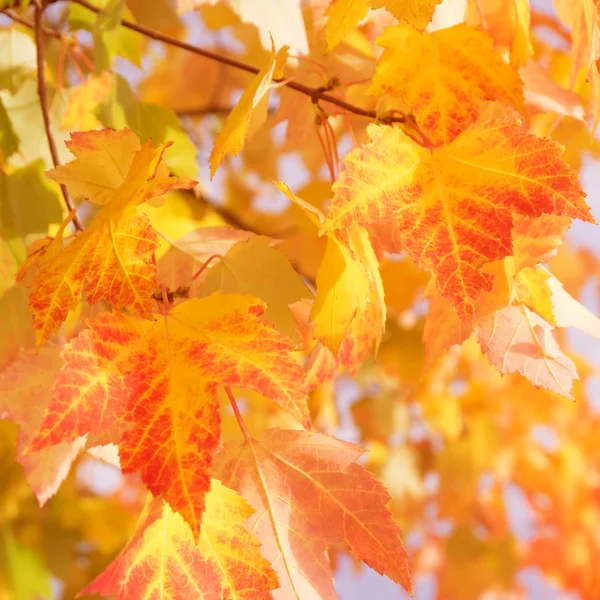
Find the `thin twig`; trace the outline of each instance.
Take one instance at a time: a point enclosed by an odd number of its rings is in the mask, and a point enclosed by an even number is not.
[[[1,12],[14,21],[29,28],[33,30],[35,28],[34,23],[23,18],[16,14],[10,9],[5,9]],[[45,35],[57,38],[58,39],[63,39],[63,34],[55,30],[46,27],[42,27],[42,30]]]
[[[53,135],[51,128],[45,77],[45,70],[43,32],[42,23],[43,7],[35,3],[34,22],[34,26],[37,54],[37,70],[38,92],[44,124],[48,144],[53,163],[56,169],[60,164],[57,147]],[[75,227],[79,231],[83,231],[83,227],[76,214],[74,204],[68,190],[63,183],[60,186],[68,211],[73,213],[72,221]]]
[[[208,58],[249,73],[258,74],[260,69],[243,61],[202,48],[161,33],[154,30],[132,22],[122,18],[121,24],[125,27],[153,39],[188,51],[195,54]],[[315,88],[293,81],[286,81],[285,86],[295,90],[308,96],[315,102],[322,101],[335,105],[351,113],[377,120],[380,120],[376,112],[349,103],[332,95],[322,88]],[[91,4],[86,0],[71,0],[96,14],[102,10]],[[395,116],[389,115],[384,119],[386,123],[397,122],[405,122],[405,117],[400,115]],[[272,80],[278,83],[283,82],[284,78]]]
[[[210,104],[200,107],[196,107],[187,109],[179,109],[175,111],[178,116],[183,117],[201,117],[211,115],[228,115],[234,108],[234,106],[226,105],[228,106]],[[268,107],[268,114],[274,114],[276,109],[275,107]]]

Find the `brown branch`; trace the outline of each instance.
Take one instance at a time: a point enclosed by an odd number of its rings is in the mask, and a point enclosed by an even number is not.
[[[190,52],[252,74],[258,74],[261,70],[254,66],[231,57],[196,46],[127,20],[122,18],[121,24],[125,27],[155,40],[186,50]],[[388,123],[395,122],[405,122],[405,116],[388,116],[384,119],[380,119],[374,110],[368,110],[349,103],[328,93],[327,89],[311,87],[294,81],[285,81],[284,85],[310,97],[313,102],[323,101],[343,109],[351,113],[377,120],[384,120]],[[85,0],[71,0],[87,9],[98,14],[102,10]],[[284,78],[274,79],[275,82],[283,82]]]
[[[15,22],[34,30],[35,26],[33,22],[27,20],[14,13],[11,9],[6,8],[0,11],[8,17]],[[42,27],[42,30],[45,35],[56,38],[61,40],[67,38],[61,33],[53,29],[45,27]]]
[[[236,107],[232,106],[216,105],[211,104],[201,107],[188,108],[184,109],[179,109],[175,111],[178,116],[183,117],[201,117],[211,115],[227,115]],[[272,114],[276,111],[275,107],[268,107],[268,114]]]
[[[47,139],[50,152],[54,166],[58,167],[60,164],[57,147],[53,135],[50,122],[50,118],[45,77],[45,69],[43,36],[42,17],[44,8],[36,3],[34,15],[34,26],[36,46],[37,62],[37,70],[38,92],[44,124]],[[83,231],[83,227],[76,214],[74,204],[68,190],[63,183],[60,186],[68,211],[72,212],[73,216],[72,220],[75,227],[78,231]]]

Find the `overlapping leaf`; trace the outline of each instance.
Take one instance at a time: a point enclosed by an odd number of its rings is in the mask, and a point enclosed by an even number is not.
[[[423,29],[430,22],[436,7],[442,0],[422,0],[415,2],[408,0],[332,0],[324,14],[328,17],[325,29],[328,50],[334,49],[367,14],[370,7],[374,9],[385,8],[399,20],[405,20],[416,28]]]
[[[125,548],[110,566],[83,590],[84,594],[115,594],[118,600],[163,600],[229,598],[239,600],[270,600],[272,591],[277,585],[277,577],[266,560],[261,554],[259,544],[244,524],[253,511],[245,500],[213,479],[207,495],[205,517],[197,542],[183,519],[159,499],[150,498],[140,518],[136,532]]]
[[[570,398],[573,381],[578,377],[575,365],[561,350],[552,333],[553,327],[536,314],[530,311],[525,305],[508,307],[484,318],[478,322],[477,330],[478,338],[484,352],[494,366],[504,373],[518,372],[525,376],[536,386],[542,386]]]
[[[85,445],[85,440],[81,439],[70,440],[36,452],[27,454],[25,452],[41,423],[50,398],[50,387],[63,364],[58,346],[46,345],[37,355],[32,351],[24,352],[21,357],[0,372],[0,419],[9,419],[20,426],[19,436],[17,442],[17,460],[23,467],[26,479],[42,506],[54,494],[69,471],[72,463]]]
[[[327,243],[316,281],[317,292],[310,316],[314,323],[313,335],[322,341],[337,356],[343,341],[348,338],[345,350],[341,355],[342,361],[352,372],[356,370],[370,350],[372,339],[377,348],[385,327],[386,309],[378,262],[365,228],[357,227],[351,231],[327,236]],[[302,209],[316,227],[320,229],[325,220],[321,212],[293,194],[285,184],[278,182],[277,187]]]
[[[466,131],[447,147],[429,150],[418,145],[394,127],[371,125],[368,129],[372,142],[350,153],[344,161],[345,169],[334,186],[334,195],[323,231],[332,231],[359,226],[364,227],[386,251],[395,252],[406,249],[419,267],[432,272],[439,290],[454,306],[461,318],[467,321],[472,320],[474,302],[481,292],[490,289],[492,277],[481,270],[485,264],[512,254],[513,215],[539,216],[545,213],[593,221],[575,174],[559,158],[562,149],[554,142],[521,133],[517,121],[492,121]]]
[[[219,290],[225,293],[251,294],[264,300],[267,304],[264,319],[275,324],[277,328],[292,339],[297,338],[295,322],[288,306],[305,298],[311,298],[312,294],[281,251],[271,246],[271,240],[264,236],[253,236],[246,241],[238,242],[210,270],[202,287],[203,294],[209,294]]]
[[[430,33],[420,33],[407,23],[388,28],[376,41],[385,49],[377,67],[370,92],[379,95],[387,93],[400,98],[412,111],[419,126],[434,146],[448,144],[478,118],[482,100],[498,100],[521,111],[524,107],[522,85],[517,72],[503,61],[493,48],[493,40],[484,31],[465,25],[460,25]]]
[[[160,196],[173,189],[186,189],[196,185],[194,181],[166,176],[162,158],[166,145],[153,149],[149,143],[134,154],[136,143],[129,132],[94,131],[76,135],[70,147],[78,156],[74,163],[55,169],[50,175],[75,187],[77,191],[91,193],[95,200],[106,204],[90,226],[66,245],[61,234],[52,242],[52,248],[39,261],[39,270],[31,283],[30,309],[39,346],[58,329],[70,310],[74,309],[85,288],[88,301],[92,303],[104,299],[118,309],[123,307],[143,316],[149,316],[153,305],[152,294],[156,286],[153,254],[157,244],[157,237],[146,216],[138,212],[138,205],[148,199]],[[106,164],[112,151],[120,166],[107,171],[105,185],[101,184],[103,169],[94,169],[91,163]],[[122,149],[117,148],[122,140],[124,144]]]
[[[111,431],[122,433],[119,451],[123,472],[138,472],[154,495],[162,494],[166,501],[189,522],[195,535],[199,533],[205,495],[208,491],[212,456],[219,442],[220,422],[217,388],[227,386],[251,389],[278,403],[309,429],[310,420],[302,387],[303,370],[289,354],[291,342],[268,324],[258,319],[265,309],[265,304],[249,296],[215,294],[207,298],[188,301],[172,309],[166,318],[146,321],[116,313],[103,315],[88,322],[89,327],[67,346],[63,354],[65,364],[54,384],[48,410],[32,443],[34,451],[87,434]]]
[[[267,431],[263,442],[249,440],[241,446],[230,442],[215,459],[215,470],[225,483],[243,495],[257,511],[249,523],[262,545],[265,557],[270,560],[279,578],[280,588],[272,592],[275,600],[335,599],[331,569],[326,550],[345,541],[354,556],[399,583],[410,593],[411,587],[406,554],[400,538],[400,531],[386,507],[389,497],[384,487],[355,462],[364,450],[356,446],[322,434],[271,429]]]

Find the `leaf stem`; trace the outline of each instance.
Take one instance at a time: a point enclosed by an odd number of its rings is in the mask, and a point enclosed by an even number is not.
[[[34,15],[34,26],[36,46],[38,92],[46,136],[54,167],[58,167],[60,163],[56,143],[52,132],[49,112],[45,74],[44,47],[43,37],[44,29],[42,25],[43,6],[36,3]],[[72,220],[75,227],[78,231],[83,231],[83,227],[76,214],[75,207],[67,187],[63,183],[60,186],[67,209],[73,214]]]
[[[212,261],[218,258],[218,259],[222,260],[223,256],[220,254],[216,253],[216,254],[211,255],[202,265],[192,277],[189,283],[191,283],[196,280],[209,265]]]
[[[251,445],[252,439],[246,427],[236,401],[229,387],[224,387],[229,399],[238,424],[247,443]]]
[[[258,75],[261,69],[239,60],[177,39],[144,26],[132,22],[125,19],[121,19],[122,26],[137,32],[150,38],[164,43],[222,63],[234,68]],[[316,88],[282,78],[272,80],[277,83],[283,83],[287,87],[309,96],[314,102],[323,101],[337,106],[351,113],[377,120],[379,120],[377,113],[373,110],[364,109],[338,98],[321,88]],[[95,13],[101,12],[101,10],[86,0],[70,0]],[[405,117],[400,115],[396,116],[390,115],[384,121],[388,123],[395,122],[402,123],[406,121]]]

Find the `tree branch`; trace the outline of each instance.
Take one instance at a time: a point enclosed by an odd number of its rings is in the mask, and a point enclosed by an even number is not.
[[[34,21],[37,61],[37,70],[38,92],[46,135],[50,152],[54,166],[58,167],[60,163],[56,145],[51,128],[47,94],[47,88],[45,78],[45,69],[42,18],[44,8],[41,5],[35,4]],[[73,216],[72,220],[75,227],[78,231],[83,231],[83,227],[76,214],[74,204],[67,188],[63,183],[60,186],[68,211],[72,212]]]
[[[153,39],[188,51],[195,54],[208,58],[249,73],[258,74],[260,69],[252,65],[228,56],[190,44],[122,18],[121,24],[125,27]],[[343,109],[351,113],[377,120],[381,120],[374,110],[368,110],[349,103],[332,95],[324,88],[315,88],[293,81],[286,81],[281,78],[272,81],[281,82],[286,86],[310,97],[313,102],[323,101]],[[70,0],[97,14],[102,10],[85,0]],[[391,115],[382,120],[388,123],[406,121],[405,116]]]
[[[11,9],[5,8],[1,12],[15,22],[25,26],[33,30],[35,29],[34,23],[25,19],[14,13]],[[58,39],[63,39],[65,36],[61,33],[55,30],[46,27],[42,27],[42,30],[45,35],[57,38]]]

